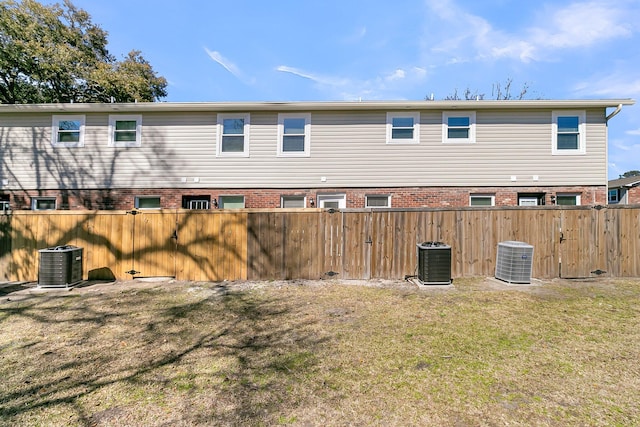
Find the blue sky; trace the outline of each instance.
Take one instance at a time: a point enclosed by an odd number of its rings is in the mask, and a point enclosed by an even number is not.
[[[512,92],[517,94],[525,85],[529,86],[529,97],[551,99],[610,98],[640,98],[640,0],[590,1],[469,0],[330,0],[314,1],[292,0],[155,0],[151,2],[135,0],[73,0],[74,4],[90,13],[94,21],[109,33],[109,50],[119,58],[136,48],[169,83],[167,102],[231,101],[362,100],[420,100],[433,93],[436,99],[442,99],[454,91],[477,90],[491,99],[492,85],[513,79]],[[609,178],[614,179],[627,170],[640,170],[640,106],[625,107],[609,124]]]

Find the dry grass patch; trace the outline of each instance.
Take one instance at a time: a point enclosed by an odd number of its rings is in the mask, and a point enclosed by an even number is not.
[[[85,288],[63,293],[39,293],[20,300],[0,299],[0,424],[6,425],[145,425],[640,425],[640,374],[637,361],[640,356],[640,280],[602,280],[590,282],[553,282],[533,287],[497,286],[481,279],[457,280],[454,289],[421,291],[402,282],[381,286],[350,286],[339,282],[203,283],[161,283],[139,288]]]

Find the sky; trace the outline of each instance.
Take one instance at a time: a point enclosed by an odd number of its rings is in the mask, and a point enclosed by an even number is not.
[[[422,100],[433,95],[434,99],[442,99],[456,91],[461,94],[468,88],[491,98],[495,87],[512,81],[511,93],[516,96],[526,87],[528,99],[577,99],[640,98],[640,0],[561,1],[527,0],[260,0],[109,0],[72,0],[75,5],[89,12],[94,22],[108,32],[108,50],[120,60],[131,50],[140,50],[158,74],[168,80],[168,102],[377,100]],[[609,180],[629,170],[640,170],[640,105],[625,107],[609,124]]]

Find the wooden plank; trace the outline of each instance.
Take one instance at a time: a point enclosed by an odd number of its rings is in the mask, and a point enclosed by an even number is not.
[[[371,232],[369,224],[371,214],[368,212],[341,212],[333,215],[341,215],[343,222],[343,233],[344,239],[343,246],[344,250],[342,278],[348,279],[369,278],[369,262],[370,252],[369,248],[370,244],[366,243],[369,239]]]
[[[11,223],[12,215],[0,215],[0,281],[8,281],[11,276],[11,248],[12,244],[11,227]]]
[[[344,277],[343,256],[343,244],[344,240],[343,215],[340,213],[331,213],[327,211],[319,212],[319,217],[323,224],[324,246],[323,261],[324,259],[323,278],[331,278],[335,273],[339,279]]]

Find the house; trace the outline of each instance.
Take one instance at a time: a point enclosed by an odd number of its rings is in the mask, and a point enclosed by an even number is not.
[[[289,102],[143,103],[0,105],[0,200],[5,208],[42,210],[57,209],[186,209],[308,207],[339,208],[505,206],[554,204],[599,205],[607,202],[607,128],[609,119],[634,100],[626,99],[595,100]]]
[[[608,204],[640,204],[640,176],[633,176],[630,177],[612,180],[608,182]]]

